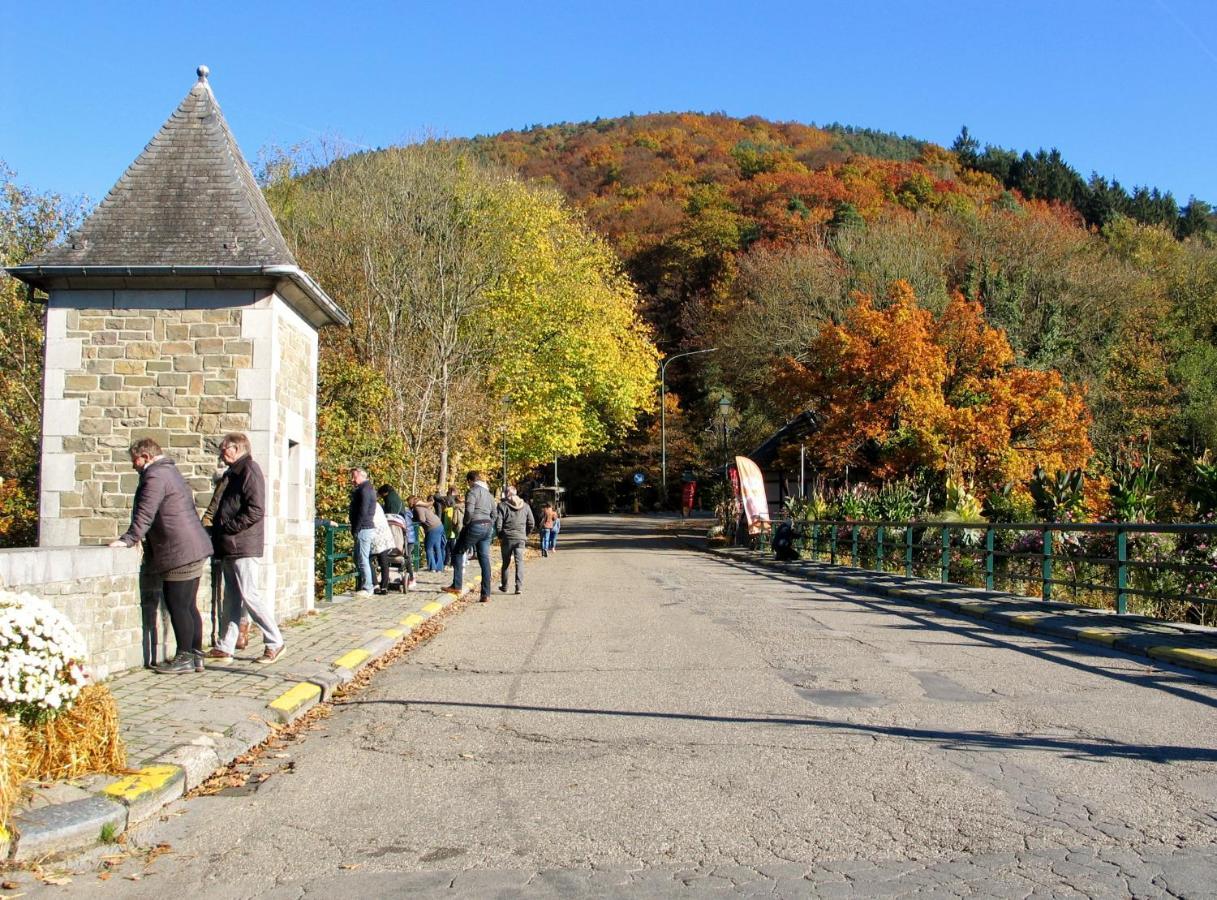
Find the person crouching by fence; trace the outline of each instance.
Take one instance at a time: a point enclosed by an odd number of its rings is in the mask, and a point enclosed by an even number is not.
[[[154,668],[158,673],[171,674],[203,671],[202,638],[202,621],[197,605],[197,591],[207,560],[212,554],[211,541],[201,523],[192,492],[172,460],[166,458],[156,440],[145,438],[134,442],[129,449],[132,465],[139,473],[139,482],[135,494],[130,527],[110,547],[129,547],[144,541],[144,555],[141,565],[151,577],[160,579],[162,591],[169,612],[176,643],[176,655],[169,661]],[[151,627],[155,628],[155,608]]]
[[[422,527],[425,533],[424,543],[427,568],[429,572],[442,572],[444,568],[445,534],[444,524],[436,513],[432,502],[428,502],[417,496],[411,496],[407,502],[416,522]]]

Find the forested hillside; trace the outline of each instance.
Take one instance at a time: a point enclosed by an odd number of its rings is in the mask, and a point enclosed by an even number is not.
[[[978,144],[964,129],[952,150],[883,132],[694,114],[660,114],[527,129],[476,139],[477,150],[534,179],[555,184],[622,256],[665,354],[703,346],[720,348],[675,374],[689,421],[688,439],[714,458],[714,434],[705,430],[722,393],[734,399],[733,443],[745,449],[794,412],[771,385],[797,367],[815,366],[812,351],[825,323],[848,325],[860,294],[882,309],[896,295],[940,318],[955,296],[978,306],[985,326],[1000,330],[1012,349],[1010,366],[1061,373],[1068,396],[1082,400],[1095,466],[1147,452],[1168,467],[1188,468],[1194,455],[1217,444],[1217,266],[1211,210],[1194,199],[1181,210],[1172,197],[1150,187],[1128,190],[1098,175],[1084,180],[1054,150],[1023,154]],[[839,476],[847,463],[864,469],[882,448],[859,446],[817,459],[822,473]],[[941,476],[952,474],[954,441],[941,434],[918,459]],[[908,440],[898,426],[888,440]]]

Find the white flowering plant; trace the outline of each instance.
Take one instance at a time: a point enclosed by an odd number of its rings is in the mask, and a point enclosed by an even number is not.
[[[84,666],[85,646],[80,634],[67,618],[44,600],[28,593],[14,593],[0,590],[0,714],[17,719],[26,725],[38,724],[69,708],[88,680]]]

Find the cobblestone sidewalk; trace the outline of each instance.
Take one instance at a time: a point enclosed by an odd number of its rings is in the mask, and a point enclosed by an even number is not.
[[[269,666],[255,662],[264,649],[253,628],[250,646],[230,663],[211,665],[202,673],[166,675],[143,669],[124,672],[107,682],[117,700],[130,775],[115,780],[112,776],[91,776],[74,781],[33,785],[16,812],[12,833],[0,828],[0,860],[26,862],[95,845],[102,834],[119,835],[132,823],[144,820],[270,735],[273,721],[288,722],[352,678],[356,670],[393,647],[397,641],[454,600],[441,590],[450,577],[442,573],[419,573],[417,591],[355,598],[345,594],[283,627],[286,648],[279,660]],[[475,574],[466,587],[475,591],[479,579]]]
[[[285,652],[276,663],[267,666],[254,662],[264,651],[257,628],[251,627],[250,644],[232,663],[209,663],[203,674],[164,675],[145,669],[132,670],[116,676],[108,683],[118,703],[130,767],[139,768],[180,745],[192,743],[201,736],[214,737],[230,734],[240,723],[265,719],[267,704],[297,682],[331,668],[340,656],[376,637],[435,598],[451,576],[421,572],[417,591],[354,599],[347,595],[337,595],[334,603],[320,604],[316,610],[284,626]]]

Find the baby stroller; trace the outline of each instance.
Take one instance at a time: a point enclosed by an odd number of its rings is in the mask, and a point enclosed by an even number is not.
[[[390,532],[393,537],[395,548],[389,553],[389,579],[388,590],[405,592],[413,573],[408,555],[409,551],[406,536],[407,525],[402,517],[395,515],[387,515]]]

